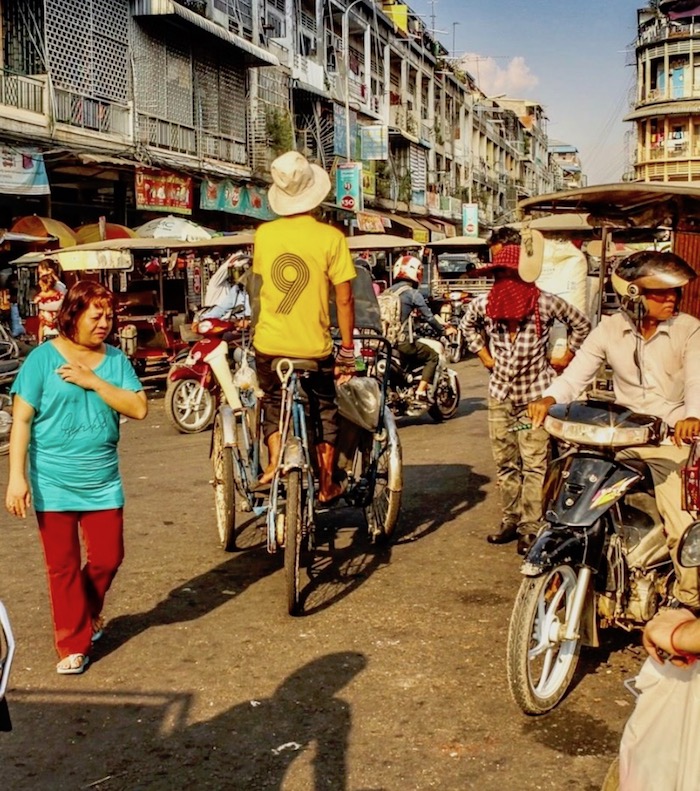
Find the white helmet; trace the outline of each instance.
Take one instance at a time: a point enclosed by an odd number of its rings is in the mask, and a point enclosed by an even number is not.
[[[417,257],[409,255],[403,255],[395,262],[393,270],[393,279],[407,279],[419,283],[421,279],[423,267],[421,262]]]
[[[646,289],[677,289],[680,297],[680,289],[697,276],[694,270],[680,257],[670,252],[648,251],[642,251],[632,254],[621,260],[612,273],[611,278],[612,285],[620,297],[622,307],[636,320],[641,319],[647,312],[645,293]]]

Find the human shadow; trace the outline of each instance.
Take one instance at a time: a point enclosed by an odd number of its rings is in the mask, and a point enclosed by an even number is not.
[[[464,398],[462,397],[454,416],[448,419],[445,424],[451,425],[459,422],[459,420],[479,411],[487,411],[487,405],[485,399],[480,397],[474,397]],[[428,410],[418,415],[412,415],[408,414],[395,417],[398,428],[426,424],[431,424],[435,425],[436,421],[431,417]]]
[[[401,516],[398,523],[395,543],[401,544],[418,540],[439,529],[440,527],[466,513],[485,500],[487,493],[484,488],[490,481],[489,477],[476,473],[471,465],[466,464],[404,465],[404,481]]]
[[[17,723],[17,741],[11,748],[0,744],[6,788],[21,789],[50,788],[56,791],[87,787],[142,788],[157,791],[188,788],[207,789],[254,789],[258,791],[280,791],[291,766],[299,759],[311,764],[312,780],[304,785],[313,791],[344,791],[348,784],[347,751],[353,724],[351,706],[338,693],[367,667],[367,658],[359,652],[345,651],[323,655],[305,664],[288,676],[268,698],[246,699],[210,719],[189,724],[195,697],[190,693],[94,692],[84,689],[77,693],[63,692],[52,698],[51,692],[32,690],[13,695],[12,707]],[[12,761],[10,750],[20,750],[23,761]],[[65,748],[82,742],[83,750]],[[88,748],[85,737],[92,733]]]
[[[94,645],[91,657],[94,663],[116,650],[130,640],[152,627],[196,620],[206,615],[235,598],[264,577],[274,573],[280,568],[281,559],[267,553],[262,545],[248,551],[230,555],[223,562],[201,574],[191,578],[175,587],[151,609],[145,612],[121,615],[109,620],[105,637]]]

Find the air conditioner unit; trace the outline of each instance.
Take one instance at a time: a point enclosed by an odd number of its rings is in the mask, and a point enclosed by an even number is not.
[[[208,0],[206,10],[206,18],[218,24],[228,30],[229,28],[229,21],[228,4],[227,0]]]

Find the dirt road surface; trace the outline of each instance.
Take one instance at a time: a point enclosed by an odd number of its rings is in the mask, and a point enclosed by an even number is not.
[[[325,546],[315,560],[304,617],[287,616],[282,558],[268,555],[259,537],[244,551],[227,555],[218,546],[210,482],[209,435],[181,436],[165,420],[162,398],[153,396],[147,421],[122,426],[121,460],[127,492],[126,559],[107,600],[107,629],[84,676],[57,676],[46,585],[34,518],[23,524],[1,513],[0,594],[10,612],[18,646],[9,697],[15,730],[0,736],[0,785],[7,791],[211,789],[309,791],[533,791],[537,789],[599,790],[633,703],[622,682],[636,673],[642,659],[636,636],[584,655],[574,688],[557,710],[544,718],[527,718],[516,708],[507,690],[505,659],[508,620],[521,577],[514,545],[492,547],[484,539],[500,518],[486,427],[485,373],[474,359],[458,364],[463,398],[458,417],[438,426],[427,417],[401,427],[406,487],[398,540],[388,551],[378,552],[366,543],[356,513],[338,513],[340,529],[333,553]],[[4,499],[7,459],[0,460]]]

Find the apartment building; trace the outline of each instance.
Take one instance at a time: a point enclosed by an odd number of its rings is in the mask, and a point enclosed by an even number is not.
[[[0,147],[5,161],[28,163],[22,190],[0,169],[0,225],[7,227],[14,215],[49,214],[75,226],[101,217],[134,226],[157,212],[183,213],[222,231],[247,226],[271,217],[266,201],[270,162],[278,154],[294,146],[326,168],[340,185],[359,183],[345,195],[337,194],[325,205],[331,219],[362,231],[381,226],[422,240],[460,233],[464,203],[478,203],[481,224],[506,221],[520,197],[554,188],[555,168],[548,153],[544,109],[535,102],[486,97],[467,70],[446,51],[407,4],[379,0],[0,0],[3,42],[0,81]]]
[[[638,10],[638,33],[635,47],[637,76],[636,96],[633,111],[624,119],[634,123],[636,132],[636,146],[633,179],[641,181],[686,182],[700,181],[700,7],[698,3],[689,3],[685,0],[658,0]]]
[[[587,180],[582,169],[582,165],[578,148],[571,144],[560,141],[550,139],[548,146],[550,155],[554,162],[561,170],[561,180],[554,187],[555,190],[564,189],[575,189],[587,186]]]

